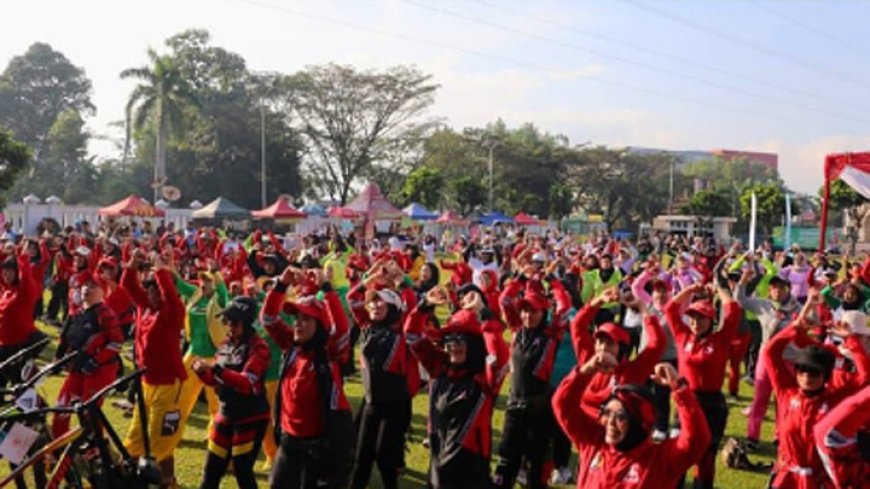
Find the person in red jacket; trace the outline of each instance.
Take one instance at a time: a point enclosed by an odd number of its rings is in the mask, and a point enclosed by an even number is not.
[[[270,418],[269,407],[265,392],[264,377],[270,361],[269,347],[254,328],[258,305],[254,299],[247,297],[237,297],[220,313],[228,331],[228,337],[216,352],[214,365],[198,358],[192,364],[191,368],[203,382],[215,389],[219,400],[219,407],[210,429],[207,455],[200,489],[217,489],[231,461],[237,485],[240,489],[257,489],[253,468]]]
[[[174,451],[180,441],[185,423],[178,401],[184,381],[187,376],[182,360],[180,336],[184,326],[185,309],[175,285],[174,278],[164,258],[156,253],[153,258],[154,272],[146,272],[146,280],[140,282],[139,273],[145,263],[145,256],[140,250],[136,250],[122,272],[121,285],[127,292],[138,309],[134,337],[134,353],[137,366],[147,369],[142,378],[142,394],[148,414],[148,431],[153,456],[160,466],[163,474],[163,484],[168,487],[175,487],[174,464]],[[124,445],[133,457],[144,455],[144,444],[140,423],[131,423]],[[133,419],[139,419],[135,406]]]
[[[836,489],[858,489],[865,486],[870,478],[870,385],[867,385],[857,393],[844,400],[820,420],[813,429],[816,446],[830,480]]]
[[[692,392],[688,380],[680,377],[672,365],[662,362],[655,367],[655,382],[669,385],[676,405],[682,428],[679,437],[654,444],[651,437],[656,414],[652,393],[643,387],[631,384],[616,386],[596,417],[577,407],[594,375],[609,375],[618,364],[616,358],[607,351],[598,351],[581,366],[576,367],[561,383],[554,394],[552,403],[556,420],[577,449],[581,463],[577,478],[577,489],[647,489],[676,487],[679,480],[687,470],[703,456],[703,451],[697,448],[710,445],[711,435],[700,406]]]
[[[0,362],[5,360],[29,344],[41,339],[44,335],[37,330],[34,323],[33,313],[36,303],[39,299],[40,288],[33,274],[29,258],[26,254],[7,256],[0,264]],[[14,368],[0,377],[0,387],[4,387],[9,383],[20,383],[20,369]]]
[[[82,276],[82,288],[80,292],[84,309],[72,319],[61,335],[60,342],[56,355],[61,358],[68,353],[78,351],[79,355],[72,362],[68,368],[68,374],[58,394],[57,406],[69,406],[78,401],[89,399],[95,393],[115,380],[120,366],[119,352],[124,339],[115,315],[104,302],[104,290],[99,280],[92,276]],[[59,414],[54,417],[52,425],[52,433],[55,438],[69,430],[70,414]]]
[[[809,489],[827,487],[829,483],[820,457],[816,449],[817,442],[814,438],[813,429],[815,424],[842,400],[856,391],[854,384],[836,386],[830,382],[837,356],[833,350],[807,337],[805,323],[799,320],[774,337],[762,353],[762,359],[770,377],[777,402],[777,425],[779,442],[776,462],[770,487],[786,489],[794,488]],[[839,336],[846,338],[843,346],[849,350],[861,381],[858,385],[866,385],[870,362],[861,344],[845,325],[839,324],[832,329]],[[793,361],[794,374],[786,364],[786,355]]]
[[[453,314],[440,332],[439,338],[424,337],[424,327],[435,306],[446,304],[450,298],[440,286],[429,291],[424,301],[409,314],[404,326],[405,336],[413,354],[430,375],[430,392],[428,433],[430,446],[429,487],[437,489],[487,488],[490,484],[489,469],[492,439],[492,416],[495,402],[505,376],[509,353],[503,337],[503,326],[487,313],[480,298],[467,302],[467,308]],[[488,316],[481,325],[481,316]]]
[[[353,448],[353,424],[350,406],[345,396],[339,366],[339,359],[343,354],[335,339],[347,336],[347,322],[335,321],[339,314],[344,314],[340,300],[323,273],[319,275],[319,284],[326,297],[326,306],[311,294],[300,294],[297,302],[285,302],[287,289],[293,283],[299,284],[302,280],[299,270],[288,267],[280,276],[266,297],[261,314],[261,322],[278,346],[285,352],[275,404],[275,433],[278,450],[270,477],[270,486],[274,489],[343,489],[347,487]],[[296,319],[292,329],[278,316],[282,310]]]
[[[657,316],[647,311],[647,306],[638,300],[637,307],[643,312],[645,329],[649,339],[643,351],[631,360],[631,337],[626,329],[614,323],[610,322],[598,326],[593,336],[590,332],[590,328],[601,306],[619,300],[620,295],[617,288],[611,288],[592,300],[575,315],[570,326],[572,340],[579,363],[583,362],[597,352],[606,351],[617,359],[618,364],[612,372],[605,374],[596,374],[591,381],[583,398],[584,403],[582,407],[591,415],[595,415],[603,402],[610,396],[613,386],[625,384],[643,384],[653,372],[653,368],[659,362],[666,345],[666,340],[664,332]]]
[[[708,300],[698,300],[688,306],[687,313],[689,320],[688,324],[683,320],[682,307],[696,294],[703,292],[705,288],[704,284],[696,283],[685,288],[667,303],[664,310],[665,320],[671,327],[677,349],[679,372],[688,382],[703,409],[713,439],[708,446],[695,471],[695,488],[712,488],[715,476],[715,456],[727,423],[728,409],[722,390],[726,366],[730,356],[730,345],[737,333],[742,311],[727,289],[719,287],[718,292],[722,305],[721,328],[715,329],[717,311]]]

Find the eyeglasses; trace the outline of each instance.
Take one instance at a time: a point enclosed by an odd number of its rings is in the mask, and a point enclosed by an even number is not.
[[[816,377],[821,376],[823,372],[819,369],[811,366],[797,364],[795,367],[796,373],[800,374],[801,373],[805,374],[812,377]]]
[[[619,409],[613,410],[606,408],[602,408],[600,412],[600,418],[607,420],[613,419],[619,423],[627,423],[629,419],[627,412]]]

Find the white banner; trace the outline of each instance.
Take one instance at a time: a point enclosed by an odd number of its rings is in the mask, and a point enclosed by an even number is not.
[[[756,246],[756,226],[757,204],[757,195],[753,192],[751,196],[751,216],[749,232],[749,244],[748,249],[755,252]]]
[[[840,175],[840,178],[856,191],[868,199],[870,199],[870,174],[864,172],[852,166],[846,166]]]

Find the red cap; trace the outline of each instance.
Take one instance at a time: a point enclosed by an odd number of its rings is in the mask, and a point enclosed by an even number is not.
[[[480,335],[482,335],[481,326],[476,313],[471,310],[460,310],[453,314],[449,319],[446,325],[441,329],[441,333],[444,334],[458,333]]]
[[[303,315],[311,317],[317,320],[323,328],[328,328],[331,322],[328,314],[322,303],[313,297],[310,297],[294,302],[289,301],[284,303],[283,308],[284,313],[291,315]]]
[[[102,284],[88,269],[78,273],[78,282],[79,286],[87,284],[94,284],[102,286]]]
[[[687,310],[687,314],[695,314],[712,320],[716,320],[716,311],[712,304],[708,301],[704,300],[700,300],[692,303]]]
[[[630,335],[626,329],[612,322],[608,322],[600,325],[595,332],[596,337],[600,335],[606,336],[618,344],[630,344]]]
[[[118,268],[119,264],[117,259],[112,256],[108,256],[101,259],[98,264],[98,268],[109,267]]]
[[[549,307],[549,302],[547,298],[537,293],[527,293],[519,303],[520,310],[527,309],[531,309],[535,311],[546,311]]]

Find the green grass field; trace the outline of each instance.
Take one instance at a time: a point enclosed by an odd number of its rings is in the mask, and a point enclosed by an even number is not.
[[[195,488],[199,485],[205,454],[208,418],[203,398],[189,419],[184,438],[176,452],[176,474],[182,488]],[[421,441],[425,435],[427,396],[422,394],[415,397],[411,436],[407,445],[407,469],[402,479],[402,487],[413,488],[425,488],[428,463],[428,453]],[[745,489],[766,487],[767,474],[759,474],[718,467],[716,487]],[[746,419],[739,411],[748,404],[751,397],[751,388],[742,384],[740,400],[730,403],[730,413],[726,436],[745,436]],[[760,453],[753,457],[753,461],[771,462],[776,451],[769,442],[772,438],[772,410],[770,410],[764,428]],[[506,388],[499,400],[493,421],[494,447],[501,438]],[[110,406],[110,400],[107,400],[105,410],[109,418],[123,436],[131,421],[121,415],[120,411]],[[359,405],[362,392],[362,387],[358,376],[350,378],[345,387],[349,399],[355,407]],[[52,404],[55,400],[61,381],[61,377],[52,377],[41,386],[41,392]],[[372,475],[371,488],[382,488],[376,468]],[[257,471],[261,487],[267,487],[268,475],[262,471]],[[221,488],[233,488],[237,485],[232,478],[226,478]],[[49,326],[39,325],[44,331],[56,335],[57,329]],[[9,473],[8,463],[1,463],[0,475]],[[53,356],[53,348],[43,352],[43,357],[47,359]]]

